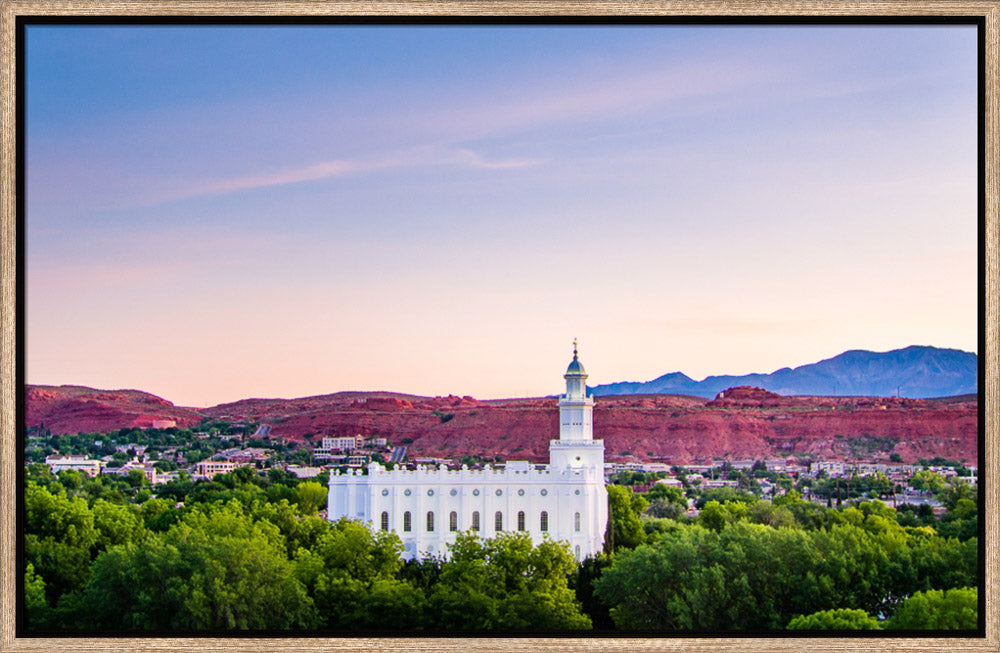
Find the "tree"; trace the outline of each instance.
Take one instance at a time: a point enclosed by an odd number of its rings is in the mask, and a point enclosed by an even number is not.
[[[236,485],[256,484],[260,479],[260,478],[252,466],[241,466],[231,471],[230,474],[233,480]]]
[[[88,580],[92,552],[98,541],[99,533],[94,524],[94,515],[82,498],[68,498],[64,489],[55,494],[29,480],[24,489],[25,519],[25,560],[33,565],[34,572],[43,579],[49,605],[54,605],[62,595],[81,586]]]
[[[103,499],[98,499],[94,504],[92,510],[94,521],[98,534],[95,544],[99,550],[104,550],[112,546],[120,544],[138,543],[147,533],[143,522],[134,506],[109,503]]]
[[[380,579],[373,582],[354,609],[349,618],[352,629],[375,632],[410,631],[421,630],[426,626],[428,618],[427,614],[428,602],[423,590],[404,580],[388,579]]]
[[[610,609],[610,615],[618,628],[636,629],[721,631],[785,628],[793,616],[841,608],[859,609],[869,614],[891,614],[909,594],[934,587],[953,587],[955,583],[976,582],[976,543],[940,539],[929,529],[905,529],[892,519],[893,511],[879,502],[863,502],[859,508],[828,512],[841,521],[815,530],[760,525],[734,518],[728,509],[736,504],[709,503],[701,513],[707,524],[673,523],[648,544],[615,553],[611,565],[593,583],[595,596]]]
[[[602,630],[614,630],[614,625],[607,606],[597,599],[594,593],[594,582],[611,563],[611,554],[601,553],[595,556],[585,558],[577,567],[576,575],[571,580],[570,587],[574,589],[577,601],[581,604],[582,611],[589,616],[595,629]]]
[[[978,545],[976,537],[962,542],[952,538],[937,537],[933,535],[933,530],[924,528],[923,533],[915,534],[911,539],[910,559],[917,581],[905,593],[931,590],[975,586],[979,580],[978,565]]]
[[[124,477],[124,479],[129,486],[133,488],[138,488],[144,485],[148,486],[150,484],[148,479],[142,471],[137,469],[131,469]]]
[[[296,504],[291,504],[286,498],[279,501],[255,503],[251,508],[250,513],[254,520],[265,520],[278,528],[285,541],[287,554],[290,559],[295,557],[297,551],[301,549],[314,550],[319,540],[331,528],[328,521],[314,515],[305,516],[299,511]]]
[[[593,582],[595,596],[604,604],[610,606],[610,615],[617,628],[631,630],[674,630],[691,629],[695,627],[693,608],[687,599],[687,580],[685,571],[705,569],[703,553],[717,540],[717,535],[703,528],[680,528],[670,538],[662,537],[653,545],[645,545],[615,553],[611,567],[607,569]]]
[[[937,528],[939,534],[943,537],[952,537],[965,540],[975,537],[978,532],[978,509],[975,502],[969,499],[962,498],[958,500],[953,509],[949,510],[941,518]]]
[[[267,522],[253,522],[235,501],[224,505],[198,506],[163,533],[152,533],[140,543],[113,546],[95,559],[93,576],[84,589],[77,615],[78,625],[88,628],[187,631],[211,629],[269,629],[312,628],[318,624],[318,615],[302,584],[292,574],[293,569],[285,554],[284,543],[277,528]]]
[[[661,483],[657,483],[646,493],[645,498],[649,501],[649,505],[646,509],[646,514],[658,518],[668,518],[675,519],[681,516],[687,509],[687,501],[682,491],[676,487],[671,487]]]
[[[722,530],[728,522],[732,521],[732,516],[720,502],[712,500],[705,504],[699,515],[699,523],[706,528],[713,531],[718,532]]]
[[[633,548],[645,541],[645,534],[640,516],[649,504],[642,496],[634,494],[630,488],[619,486],[611,485],[607,487],[612,530],[612,545],[614,550],[621,548]]]
[[[460,533],[454,544],[450,546],[451,560],[442,566],[438,582],[429,596],[433,611],[436,616],[436,626],[449,630],[484,630],[494,628],[499,619],[497,601],[494,595],[494,588],[488,576],[486,553],[483,543],[473,533]]]
[[[794,516],[797,524],[801,527],[808,530],[826,529],[830,528],[833,524],[838,523],[838,510],[826,507],[811,501],[803,501],[790,503],[785,505]]]
[[[884,497],[893,494],[893,484],[885,474],[877,473],[873,476],[866,477],[869,484],[870,492],[869,497],[873,493],[880,497]]]
[[[325,506],[327,499],[327,488],[314,481],[307,481],[299,484],[297,488],[298,502],[299,507],[303,514],[309,515],[313,514],[321,507]]]
[[[794,515],[789,508],[782,505],[776,505],[769,501],[763,500],[748,505],[747,514],[750,521],[754,523],[763,524],[777,528],[782,527],[792,527],[796,525],[796,520]]]
[[[450,548],[452,559],[442,565],[440,580],[431,593],[430,602],[438,619],[437,628],[464,630],[500,629],[505,630],[578,630],[591,628],[591,621],[582,611],[574,593],[569,587],[568,580],[576,567],[567,545],[546,539],[536,546],[532,546],[531,537],[525,533],[503,533],[493,539],[481,541],[474,534],[462,533]]]
[[[935,493],[941,491],[945,486],[946,482],[942,475],[926,470],[922,470],[915,473],[909,482],[910,486],[918,490],[933,492]]]
[[[299,548],[295,554],[295,574],[314,601],[325,627],[342,630],[364,628],[367,624],[356,622],[356,608],[377,581],[396,579],[402,566],[398,556],[402,553],[402,545],[395,533],[380,531],[372,532],[363,523],[343,518],[332,524],[328,524],[310,548]]]
[[[69,491],[77,490],[83,483],[84,479],[84,475],[80,472],[76,470],[64,470],[58,473],[59,482]]]
[[[965,500],[972,502],[976,499],[976,494],[971,485],[957,477],[951,477],[936,490],[937,497],[948,510],[955,510],[959,502]]]
[[[946,590],[931,590],[924,592],[917,592],[905,600],[888,621],[887,628],[908,630],[927,629],[941,630],[962,629],[974,629],[978,627],[978,596],[976,587],[965,587]]]
[[[802,496],[796,489],[788,489],[785,493],[780,496],[776,497],[772,500],[773,505],[778,506],[788,506],[805,502]]]
[[[823,588],[808,572],[817,563],[818,555],[808,533],[792,529],[778,529],[737,521],[717,532],[696,525],[678,524],[653,543],[615,554],[610,568],[594,581],[595,594],[606,605],[616,626],[623,629],[672,631],[687,630],[705,631],[752,630],[783,628],[789,619],[805,607],[815,610],[827,608]]]
[[[282,483],[278,483],[270,486],[266,489],[267,500],[272,503],[278,503],[282,500],[292,504],[298,505],[299,501],[299,495],[296,488]]]
[[[669,501],[681,504],[686,507],[687,503],[683,493],[680,488],[667,485],[663,483],[655,483],[645,495],[648,501],[652,501],[656,499],[665,499]]]
[[[667,499],[659,498],[651,501],[645,512],[648,515],[655,518],[660,518],[677,519],[683,515],[686,510],[685,506]]]
[[[714,500],[722,504],[733,502],[751,503],[758,500],[756,496],[750,493],[739,491],[732,487],[726,486],[715,488],[708,488],[702,491],[695,503],[695,507],[700,509],[707,503]]]
[[[29,562],[26,566],[24,577],[25,621],[28,628],[33,629],[46,628],[49,624],[51,609],[45,595],[45,584],[43,579],[35,573],[33,565]]]
[[[172,461],[165,459],[161,459],[154,462],[154,467],[157,471],[161,473],[173,471],[177,469],[177,465]]]
[[[175,506],[175,502],[171,500],[162,498],[152,498],[143,502],[139,507],[139,515],[148,529],[153,520],[169,511]]]
[[[878,620],[862,610],[841,608],[816,612],[808,615],[795,616],[787,625],[787,630],[859,630],[880,629],[881,625]]]

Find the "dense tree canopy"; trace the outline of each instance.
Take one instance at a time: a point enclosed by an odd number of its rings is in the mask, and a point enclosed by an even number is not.
[[[632,488],[612,485],[607,488],[612,531],[611,544],[612,551],[619,548],[632,548],[642,543],[646,539],[641,519],[641,515],[648,505],[648,501],[640,495],[633,493]]]
[[[975,629],[978,625],[978,594],[975,588],[964,587],[945,590],[929,590],[925,592],[917,592],[905,600],[889,621],[887,627],[893,629],[915,630],[920,629]]]
[[[540,629],[544,630],[587,629],[591,627],[590,619],[580,611],[580,606],[567,581],[576,567],[567,545],[546,540],[533,548],[527,533],[504,533],[494,539],[482,541],[472,534],[461,534],[452,550],[452,561],[443,566],[440,579],[430,597],[430,602],[445,628],[459,630],[496,629],[513,630]]]
[[[152,488],[140,478],[101,476],[92,479],[73,471],[52,475],[42,466],[30,467],[24,490],[24,597],[30,629],[165,631],[305,629],[322,632],[503,632],[605,629],[724,632],[787,629],[968,629],[977,625],[978,504],[976,495],[964,482],[948,481],[937,491],[947,512],[939,518],[927,507],[897,511],[878,501],[858,501],[839,509],[812,503],[793,489],[771,502],[729,487],[699,493],[700,515],[686,516],[687,497],[678,489],[656,484],[644,495],[628,487],[609,486],[609,552],[577,565],[566,544],[546,540],[534,546],[526,533],[505,533],[488,540],[460,533],[447,561],[432,558],[402,563],[398,536],[347,519],[331,522],[316,514],[326,501],[323,482],[300,480],[277,469],[261,475],[248,468],[199,482],[186,477]]]
[[[316,610],[304,587],[295,579],[278,528],[266,521],[253,521],[235,501],[223,505],[197,507],[164,533],[152,533],[139,545],[118,545],[97,557],[94,564],[94,575],[83,591],[81,618],[99,627],[132,630],[168,630],[312,628],[318,624]]]
[[[793,618],[786,627],[790,630],[873,630],[881,628],[881,624],[873,617],[862,610],[841,608],[816,612],[809,615],[801,615]]]
[[[616,551],[611,564],[593,583],[595,596],[610,608],[611,617],[618,628],[636,630],[754,631],[784,628],[794,616],[848,607],[872,614],[891,614],[913,593],[937,587],[960,587],[976,583],[976,541],[941,538],[925,527],[902,527],[894,520],[895,511],[878,502],[863,502],[859,506],[831,512],[830,523],[810,530],[785,524],[779,527],[751,523],[755,516],[754,504],[708,502],[695,523],[661,523],[650,530],[651,541],[632,550]]]

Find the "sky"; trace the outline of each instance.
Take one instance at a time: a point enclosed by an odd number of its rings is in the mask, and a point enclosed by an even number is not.
[[[692,377],[763,372],[815,362],[849,349],[889,350],[917,344],[978,351],[976,31],[973,26],[321,26],[30,26],[26,30],[26,381],[35,384],[142,389],[185,406],[207,406],[248,397],[299,397],[354,389],[499,398],[559,394],[575,337],[591,384],[649,380],[678,370]]]

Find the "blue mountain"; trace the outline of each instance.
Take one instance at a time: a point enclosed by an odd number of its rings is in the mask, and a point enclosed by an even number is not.
[[[737,386],[755,386],[783,395],[857,396],[897,396],[916,398],[942,397],[976,393],[978,389],[978,359],[976,354],[959,350],[922,346],[912,346],[887,352],[851,350],[828,359],[794,368],[785,367],[768,374],[761,373],[736,376],[732,375],[710,376],[698,382],[679,372],[673,372],[647,382],[618,382],[594,386],[591,393],[596,396],[640,394],[681,394],[711,398],[724,389]]]

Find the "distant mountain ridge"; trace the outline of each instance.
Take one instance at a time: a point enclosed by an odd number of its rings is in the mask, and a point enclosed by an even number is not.
[[[931,398],[978,393],[978,358],[975,353],[929,346],[911,346],[886,352],[875,352],[864,350],[850,350],[828,359],[794,368],[785,367],[768,374],[758,373],[739,376],[730,375],[710,376],[698,382],[680,372],[669,373],[648,382],[619,382],[595,386],[591,389],[594,396],[645,394],[676,394],[710,398],[728,388],[736,386],[754,386],[783,395],[856,396],[897,396],[912,398]]]

